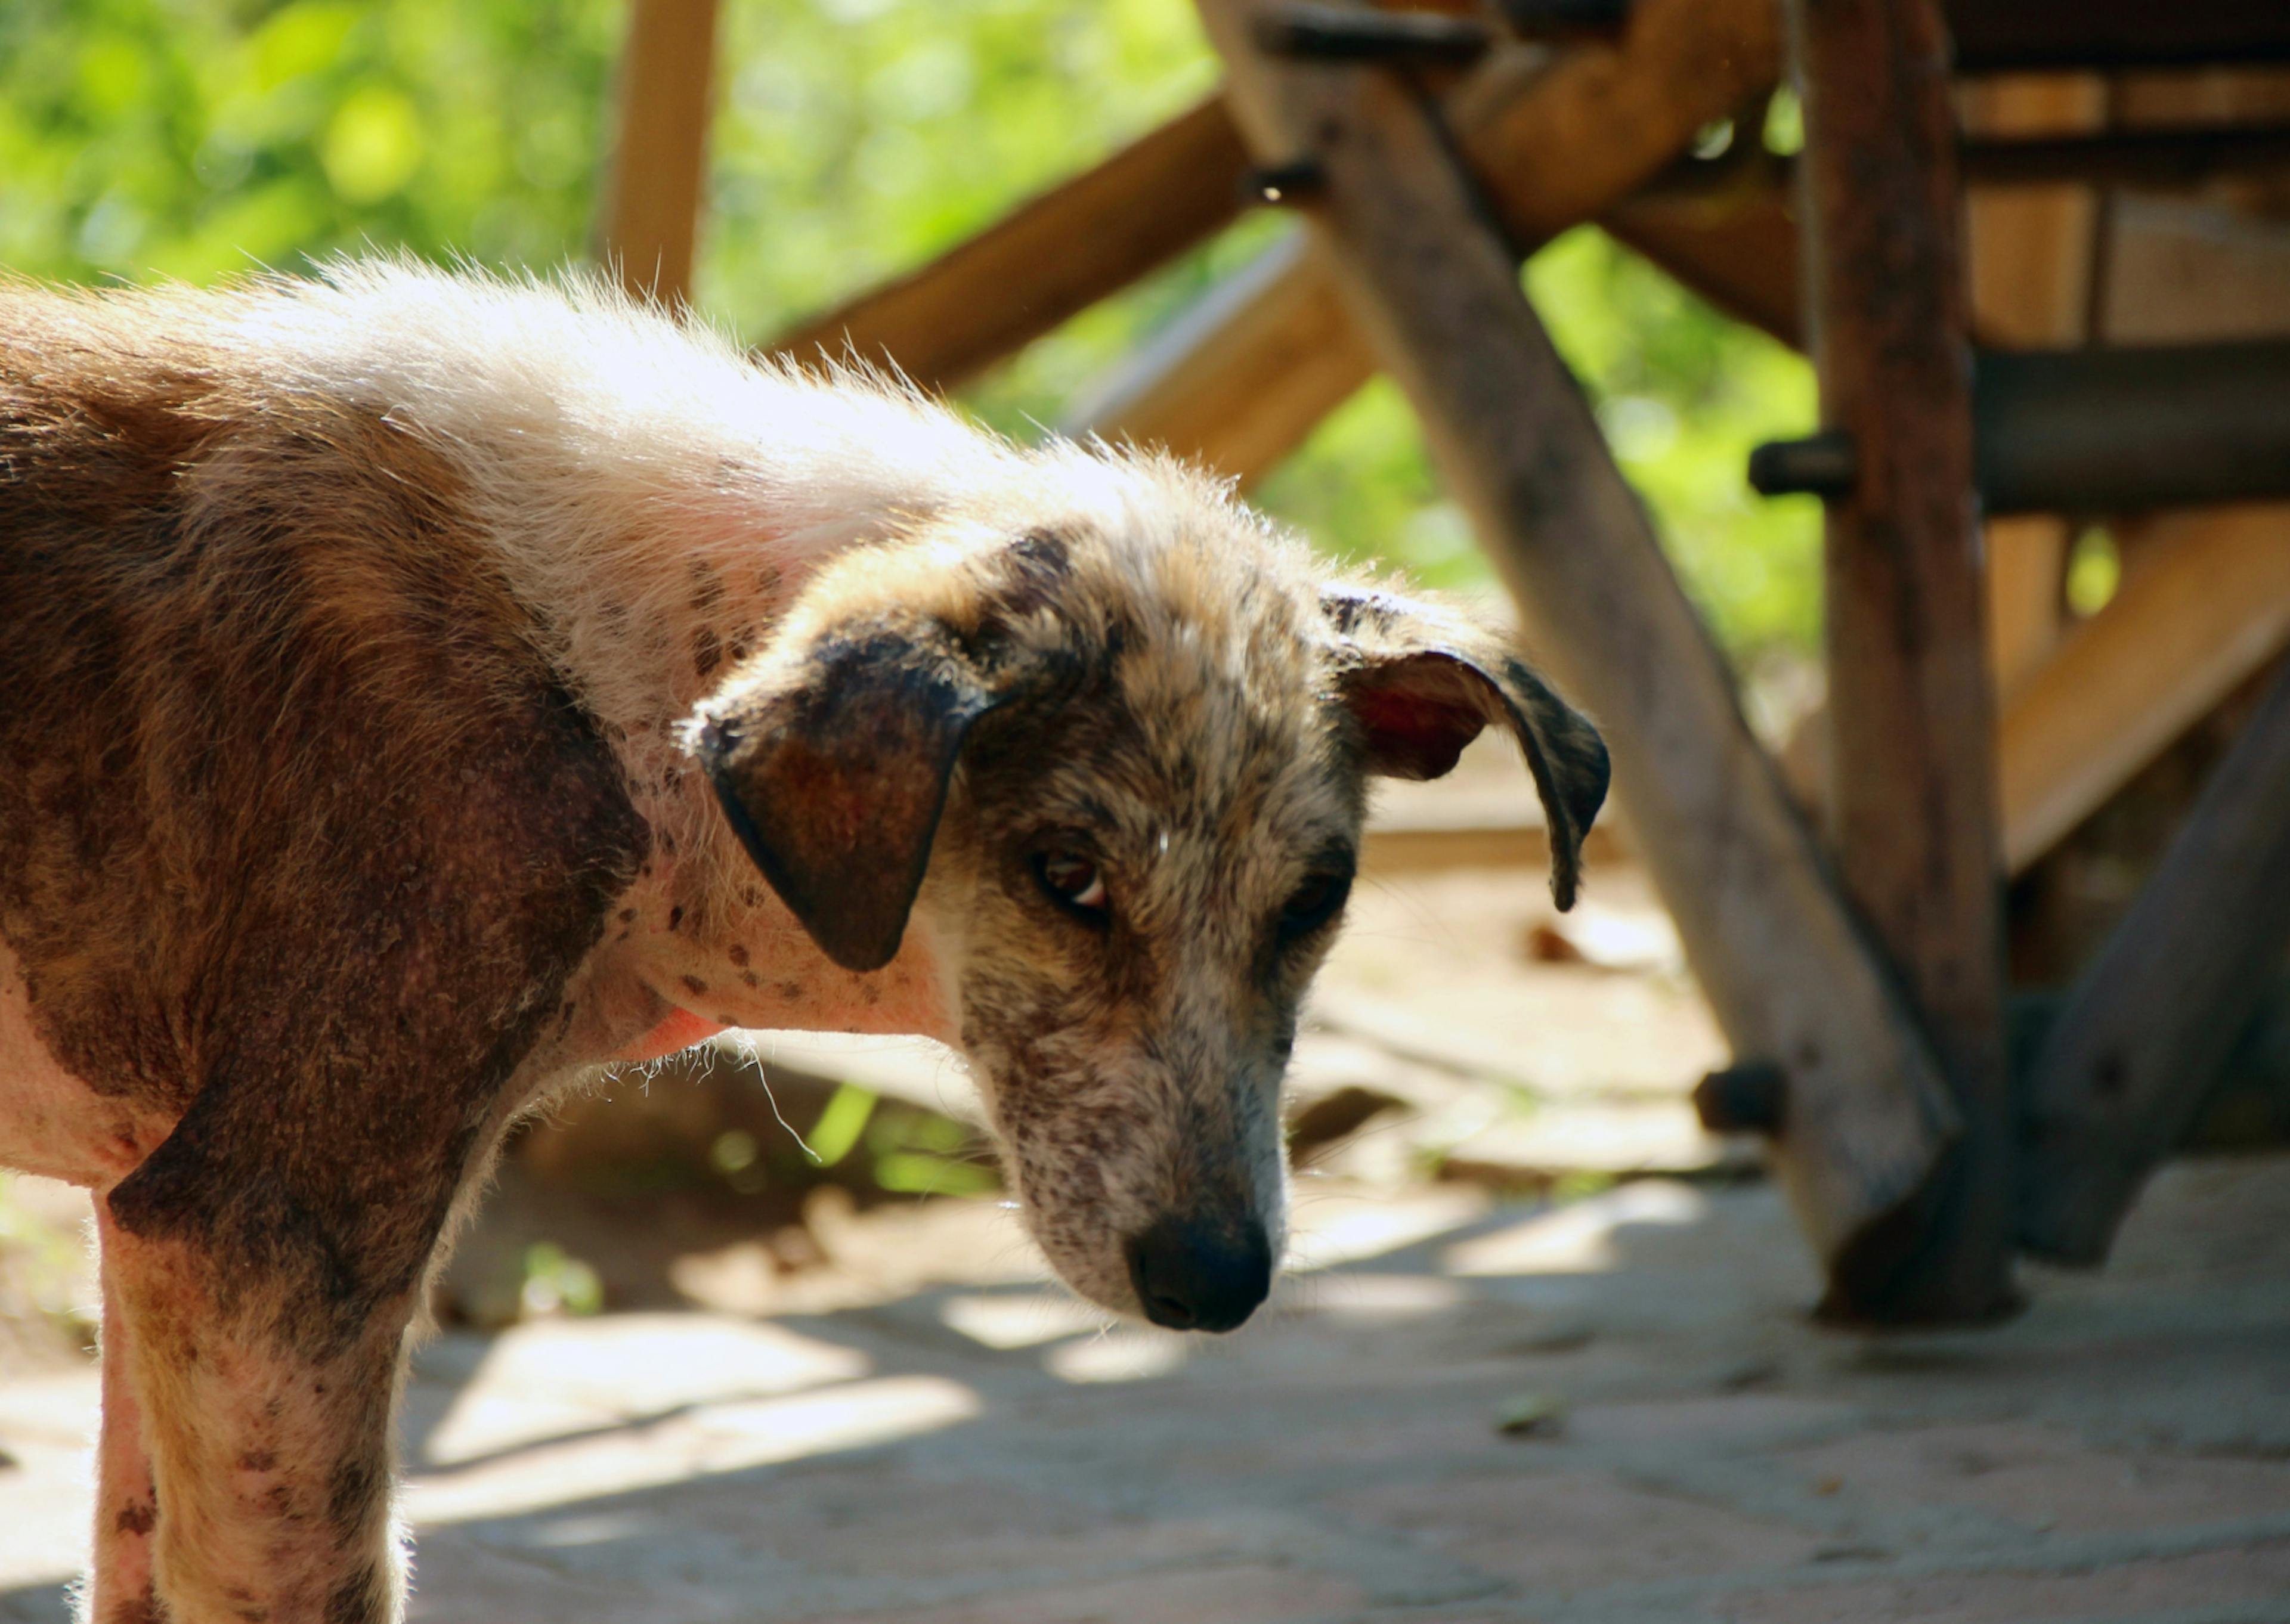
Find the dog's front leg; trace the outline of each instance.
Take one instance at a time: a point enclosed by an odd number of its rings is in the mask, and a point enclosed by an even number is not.
[[[339,1308],[295,1291],[248,1292],[196,1244],[138,1236],[108,1222],[104,1240],[108,1301],[107,1397],[124,1412],[105,1415],[103,1507],[92,1624],[377,1624],[396,1618],[404,1558],[390,1524],[390,1415],[411,1294],[374,1304],[356,1326],[342,1325]],[[329,1326],[322,1338],[296,1333],[316,1322]]]
[[[156,1500],[148,1452],[143,1436],[141,1412],[131,1371],[130,1338],[112,1260],[117,1243],[106,1205],[97,1204],[97,1220],[103,1281],[103,1317],[101,1328],[101,1414],[92,1567],[85,1615],[88,1624],[140,1624],[158,1618],[152,1569]]]

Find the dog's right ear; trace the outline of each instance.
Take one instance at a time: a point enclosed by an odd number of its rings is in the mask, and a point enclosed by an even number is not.
[[[1581,848],[1609,787],[1608,754],[1595,727],[1492,634],[1443,607],[1369,588],[1337,585],[1323,591],[1322,607],[1339,638],[1338,691],[1359,731],[1370,771],[1413,780],[1437,779],[1451,770],[1465,748],[1489,724],[1507,726],[1521,747],[1545,811],[1554,900],[1562,911],[1573,906],[1581,876]]]
[[[707,707],[694,744],[727,818],[766,878],[819,946],[840,966],[861,972],[879,969],[895,956],[922,882],[953,769],[970,727],[1013,691],[1013,684],[982,676],[950,630],[933,620],[902,618],[839,628]]]

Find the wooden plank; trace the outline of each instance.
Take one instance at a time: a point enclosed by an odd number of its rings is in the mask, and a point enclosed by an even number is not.
[[[2071,185],[1997,192],[1971,191],[1966,212],[1973,324],[1984,343],[2016,347],[2070,345],[2085,338],[2090,318],[2094,246],[2100,217],[2098,196],[2089,186]],[[2068,520],[2050,514],[1991,519],[1986,524],[1989,641],[1996,693],[2006,703],[2051,654],[2062,631],[2063,580],[2071,532]],[[1980,81],[1958,92],[1969,140],[1965,146],[1967,176],[1975,172],[1972,157],[1983,139],[2101,129],[2107,116],[2107,84],[2094,76],[2057,75]]]
[[[1029,203],[935,260],[777,338],[769,348],[809,363],[822,354],[892,363],[925,389],[950,389],[1101,299],[1204,241],[1230,221],[1241,208],[1246,156],[1220,96],[1212,96],[1124,148],[1101,164]]]
[[[2000,703],[2008,704],[2050,658],[2061,636],[2064,575],[2069,555],[2070,524],[2064,520],[2046,514],[1990,519],[1985,525],[1987,616],[1989,658],[1995,692]]]
[[[1520,292],[1512,251],[1496,236],[1422,103],[1397,78],[1370,70],[1277,67],[1256,57],[1247,44],[1245,0],[1203,0],[1200,10],[1231,71],[1230,96],[1254,150],[1319,160],[1328,179],[1311,215],[1325,234],[1347,303],[1418,410],[1435,458],[1519,603],[1530,647],[1606,727],[1618,797],[1717,1014],[1736,1052],[1787,1068],[1790,1116],[1778,1143],[1781,1170],[1818,1254],[1833,1268],[1856,1256],[1859,1238],[1922,1187],[1955,1125],[1935,1062],[1822,871],[1813,844],[1734,706],[1730,676],[1685,599],[1581,395]]]
[[[1502,228],[1521,255],[1623,201],[1688,148],[1701,127],[1734,111],[1776,80],[1781,52],[1777,18],[1766,0],[1640,0],[1621,40],[1576,50],[1527,81],[1522,58],[1501,52],[1460,92],[1453,113],[1457,134]],[[1370,376],[1373,361],[1356,338],[1338,338],[1348,324],[1332,278],[1306,245],[1273,250],[1250,275],[1246,292],[1122,369],[1062,426],[1070,431],[1165,446],[1245,481],[1262,474]],[[1266,380],[1276,380],[1278,396],[1259,402]],[[1314,357],[1308,373],[1289,366],[1295,356]]]
[[[598,252],[629,291],[671,304],[689,300],[702,197],[717,25],[717,0],[634,0],[621,70],[618,135],[599,235]]]
[[[1897,1271],[1877,1268],[1846,1313],[1886,1320],[1982,1320],[2011,1308],[2012,1120],[2004,1031],[1999,850],[1993,787],[1992,716],[1974,489],[1967,303],[1960,246],[1947,37],[1933,0],[1788,0],[1805,97],[1806,143],[1799,165],[1813,356],[1821,382],[1824,426],[1852,436],[1860,469],[1853,490],[1828,503],[1826,523],[1830,825],[1845,884],[1906,981],[1942,1058],[1966,1131],[1924,1210],[1896,1226]]]
[[[2069,1263],[2099,1263],[2141,1184],[2193,1122],[2235,1041],[2257,1012],[2290,940],[2290,670],[2285,670],[2216,771],[2148,884],[2078,986],[2033,1067],[2028,1088],[2026,1166],[2020,1238],[2031,1252]]]
[[[2072,632],[2006,708],[2000,729],[2000,789],[2006,864],[2014,874],[2027,868],[2114,794],[2170,743],[2290,642],[2290,507],[2265,506],[2166,516],[2142,526],[2142,567],[2126,573],[2113,600]]]

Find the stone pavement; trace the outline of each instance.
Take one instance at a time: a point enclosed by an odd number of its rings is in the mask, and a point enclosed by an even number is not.
[[[845,1218],[827,1242],[837,1261],[895,1260],[905,1275],[869,1301],[765,1319],[696,1311],[531,1322],[496,1338],[449,1334],[420,1356],[406,1421],[424,1624],[898,1619],[949,1624],[1317,1620],[1690,1624],[1915,1620],[2239,1624],[2290,1620],[2290,1158],[2182,1163],[2158,1182],[2103,1275],[2030,1278],[2030,1311],[2000,1331],[1868,1340],[1809,1325],[1813,1276],[1771,1189],[1640,1180],[1563,1208],[1503,1205],[1458,1186],[1365,1195],[1307,1184],[1298,1274],[1255,1324],[1215,1342],[1110,1330],[1031,1284],[1028,1252],[992,1205],[941,1202]],[[1,1383],[0,1620],[59,1620],[87,1505],[80,1441],[93,1410],[92,1376],[68,1368]]]

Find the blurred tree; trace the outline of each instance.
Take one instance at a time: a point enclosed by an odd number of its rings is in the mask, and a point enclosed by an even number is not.
[[[258,263],[298,269],[306,258],[378,246],[492,266],[549,267],[586,251],[625,11],[618,0],[12,0],[0,9],[0,266],[50,277],[211,280]],[[1205,92],[1216,73],[1186,0],[729,0],[698,288],[700,306],[751,340],[928,257]],[[1749,444],[1812,422],[1813,388],[1801,361],[1723,321],[1593,231],[1581,231],[1538,255],[1527,280],[1722,640],[1742,659],[1811,649],[1818,625],[1817,519],[1807,506],[1756,503],[1741,478]],[[1469,586],[1487,579],[1458,513],[1441,497],[1403,401],[1380,382],[1340,411],[1259,494],[1339,555],[1387,556],[1437,584]],[[1058,420],[1073,391],[1292,223],[1258,215],[1180,264],[1079,318],[967,392],[967,406],[1014,435]]]

